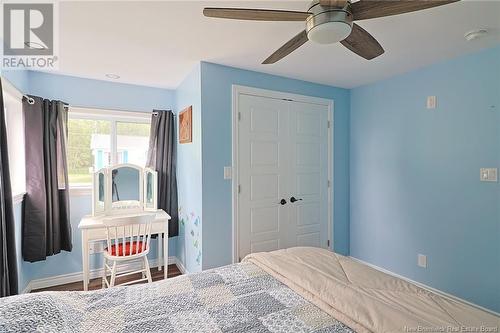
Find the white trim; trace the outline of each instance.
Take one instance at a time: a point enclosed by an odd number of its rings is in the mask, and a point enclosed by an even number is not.
[[[26,192],[22,192],[20,193],[14,194],[12,197],[13,204],[16,205],[23,202],[24,198],[26,194]]]
[[[176,256],[175,259],[176,257],[176,261],[175,263],[178,268],[182,274],[190,274],[188,270],[185,267],[181,260],[179,260]]]
[[[51,287],[70,283],[79,282],[83,281],[83,272],[81,271],[79,272],[70,273],[44,278],[31,280],[22,292],[23,293],[28,293],[33,290]],[[125,271],[134,270],[138,268],[142,263],[138,261],[120,265],[118,272]],[[90,279],[93,279],[102,277],[103,270],[104,269],[100,268],[90,270]],[[175,257],[168,257],[168,263],[169,265],[173,264],[177,265],[180,271],[185,275],[185,268],[184,271],[180,268],[178,264],[179,260]],[[150,267],[153,268],[158,266],[158,259],[154,259],[150,260],[149,259]]]
[[[130,111],[111,109],[97,108],[93,108],[73,106],[70,105],[68,110],[69,118],[90,119],[99,119],[121,121],[129,121],[143,123],[149,123],[151,120],[151,112],[144,112]]]
[[[328,193],[328,240],[330,240],[330,250],[333,250],[333,229],[334,224],[333,217],[333,204],[334,200],[333,193],[333,164],[334,166],[333,155],[334,101],[329,99],[270,90],[237,85],[232,85],[232,262],[237,263],[239,258],[238,231],[238,188],[239,184],[238,171],[238,162],[239,158],[238,151],[238,123],[239,119],[238,114],[239,95],[243,94],[270,98],[292,100],[311,104],[315,104],[328,106],[328,120],[331,125],[328,130],[328,175],[330,186]]]
[[[33,290],[32,286],[31,281],[29,281],[25,288],[21,291],[21,294],[26,294],[31,292],[31,290]]]
[[[413,284],[419,287],[428,291],[439,295],[448,299],[466,304],[489,313],[500,317],[500,313],[499,313],[458,297],[427,285],[408,278],[383,268],[354,257],[348,256],[355,261],[368,266],[374,269],[405,281]]]

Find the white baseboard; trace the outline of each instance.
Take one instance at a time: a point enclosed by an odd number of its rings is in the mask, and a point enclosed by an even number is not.
[[[21,293],[28,293],[33,290],[71,283],[76,282],[83,281],[83,271],[53,276],[45,278],[31,280],[24,289]],[[129,263],[120,265],[118,272],[123,271],[135,270],[140,268],[143,263],[136,261]],[[184,267],[177,258],[172,256],[168,258],[168,265],[175,264],[184,275],[186,271]],[[101,267],[96,269],[91,269],[89,274],[91,279],[97,278],[102,276],[103,270]],[[158,267],[158,259],[149,260],[150,267]]]
[[[189,272],[185,267],[181,261],[177,258],[176,259],[176,263],[175,263],[176,265],[179,269],[182,274],[189,274]]]
[[[372,268],[392,276],[399,278],[408,282],[416,285],[421,288],[439,295],[452,300],[467,304],[474,307],[500,317],[500,314],[492,310],[488,309],[476,304],[453,295],[419,282],[413,280],[383,268],[354,257],[348,256],[353,260],[366,265]]]

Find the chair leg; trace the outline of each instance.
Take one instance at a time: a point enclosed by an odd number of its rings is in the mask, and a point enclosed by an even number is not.
[[[110,287],[113,287],[115,285],[116,271],[116,261],[113,261],[113,264],[111,274],[110,283]]]
[[[103,258],[103,268],[102,285],[102,289],[106,288],[106,273],[107,275],[106,268],[106,258]]]
[[[148,281],[148,283],[152,283],[152,279],[150,269],[148,260],[146,256],[144,256],[144,261],[145,271]]]

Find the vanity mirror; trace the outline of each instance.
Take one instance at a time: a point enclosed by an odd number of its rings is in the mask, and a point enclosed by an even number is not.
[[[93,199],[93,215],[97,215],[101,213],[104,213],[105,209],[105,203],[106,183],[106,179],[105,175],[107,171],[106,169],[102,169],[93,174],[93,191],[92,195]]]
[[[157,173],[154,169],[146,168],[144,170],[144,208],[148,209],[157,210]]]
[[[119,164],[114,166],[102,169],[95,173],[93,179],[93,215],[111,215],[142,211],[157,211],[157,172],[149,168],[143,168],[139,166],[131,164]]]

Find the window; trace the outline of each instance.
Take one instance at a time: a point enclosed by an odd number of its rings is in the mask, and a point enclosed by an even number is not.
[[[111,122],[102,120],[76,119],[71,118],[68,122],[68,141],[67,146],[68,176],[68,180],[70,184],[74,184],[87,185],[92,183],[92,172],[109,165],[110,161],[109,157],[110,153]]]
[[[24,121],[22,109],[22,95],[18,92],[13,90],[7,82],[3,82],[4,86],[3,94],[4,98],[5,118],[7,135],[9,159],[10,177],[11,178],[12,194],[15,197],[20,196],[26,192],[25,169],[25,156],[24,133]]]
[[[70,108],[68,126],[68,142],[67,146],[68,174],[70,186],[75,187],[87,187],[91,185],[93,172],[107,166],[119,163],[130,163],[145,166],[149,143],[150,115],[146,113],[115,111]]]

